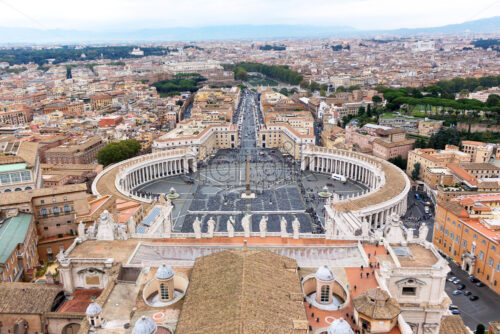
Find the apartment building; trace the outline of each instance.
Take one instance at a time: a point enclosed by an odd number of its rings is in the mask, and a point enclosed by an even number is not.
[[[5,212],[9,210],[16,209],[23,213],[29,213],[33,215],[35,220],[37,232],[40,239],[38,246],[40,260],[45,261],[51,260],[59,251],[59,247],[67,248],[72,242],[76,234],[77,229],[75,221],[76,215],[88,213],[90,209],[87,199],[86,184],[75,184],[73,185],[66,185],[54,188],[44,188],[20,192],[3,194],[0,198],[0,211]]]
[[[427,169],[433,167],[444,167],[451,163],[461,163],[470,162],[471,156],[464,152],[459,151],[457,146],[446,145],[448,146],[444,150],[426,149],[416,149],[409,152],[408,155],[407,167],[406,171],[407,175],[411,176],[416,164],[420,164],[418,179],[424,179],[424,174]]]
[[[98,137],[89,137],[91,138],[76,139],[62,145],[49,149],[45,153],[46,161],[50,164],[89,164],[94,162],[97,158],[97,152],[105,145],[102,139]]]
[[[462,269],[475,276],[496,292],[500,294],[500,193],[488,194],[466,195],[447,201],[437,201],[433,243],[439,250],[461,265]]]
[[[40,188],[42,185],[42,177],[40,167],[40,161],[38,151],[38,144],[30,142],[8,141],[0,143],[0,193],[4,193],[15,192]]]
[[[0,218],[0,282],[6,282],[29,281],[34,277],[34,269],[39,263],[37,247],[38,239],[33,214],[21,213],[15,209],[8,212],[8,217]]]
[[[476,141],[462,141],[462,151],[471,155],[471,162],[480,163],[489,162],[493,153],[494,145]]]

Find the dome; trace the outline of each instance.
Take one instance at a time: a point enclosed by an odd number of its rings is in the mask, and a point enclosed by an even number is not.
[[[174,276],[174,272],[172,268],[170,266],[163,264],[163,265],[159,267],[155,275],[156,279],[161,280],[166,280],[171,278]]]
[[[327,266],[325,264],[325,266],[318,268],[318,269],[315,274],[316,279],[323,281],[331,281],[335,280],[335,275],[331,269]]]
[[[91,316],[95,316],[101,313],[102,309],[99,304],[95,303],[97,302],[91,302],[93,303],[89,304],[86,310],[86,315]]]
[[[328,328],[327,331],[328,334],[353,334],[353,331],[349,323],[342,318],[340,318],[333,321]]]
[[[156,326],[154,322],[150,317],[143,316],[138,320],[137,320],[134,326],[133,330],[133,334],[150,334],[155,333],[156,329]]]

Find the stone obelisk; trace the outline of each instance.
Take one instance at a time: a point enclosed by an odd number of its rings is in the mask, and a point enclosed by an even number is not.
[[[256,196],[255,194],[251,192],[250,185],[250,158],[249,154],[247,154],[246,159],[245,174],[246,172],[245,178],[246,188],[244,193],[242,193],[241,198],[255,198]]]

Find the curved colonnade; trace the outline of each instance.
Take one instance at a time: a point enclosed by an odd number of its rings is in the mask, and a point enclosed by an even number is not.
[[[195,153],[189,149],[175,149],[148,154],[126,160],[105,169],[94,181],[92,185],[92,192],[96,195],[109,195],[107,194],[101,194],[99,189],[103,189],[102,183],[112,181],[108,179],[106,181],[102,176],[107,175],[114,176],[114,189],[125,197],[148,203],[152,202],[152,198],[146,197],[134,191],[134,189],[144,184],[156,179],[197,171],[197,162]]]
[[[364,154],[350,151],[313,146],[309,146],[302,151],[301,170],[308,169],[317,173],[338,174],[367,186],[370,190],[356,197],[341,198],[326,205],[328,217],[332,220],[339,215],[348,216],[359,221],[358,225],[367,222],[372,229],[382,226],[391,215],[396,214],[400,216],[406,212],[407,204],[407,195],[410,189],[410,181],[404,172],[394,165],[384,160]],[[359,228],[353,221],[351,232]],[[344,217],[344,220],[351,220],[347,217]]]

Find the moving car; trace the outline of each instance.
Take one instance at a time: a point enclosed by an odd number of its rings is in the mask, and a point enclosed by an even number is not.
[[[458,277],[453,276],[447,279],[449,280],[447,281],[451,282],[455,281],[457,278]]]
[[[340,181],[345,183],[346,181],[347,183],[347,178],[345,176],[337,174],[332,174],[331,178],[334,180]]]
[[[468,296],[472,294],[470,291],[464,291],[463,295],[464,294],[466,296]]]
[[[480,298],[477,296],[473,295],[468,298],[472,301],[478,300]]]
[[[463,284],[459,284],[457,287],[458,290],[462,290],[465,289],[465,285]]]
[[[456,285],[459,284],[461,282],[460,279],[456,279],[452,282]]]
[[[479,287],[483,287],[484,285],[484,283],[480,281],[476,283],[476,286]]]
[[[460,290],[455,290],[451,293],[454,295],[457,295],[462,294],[462,291]]]

